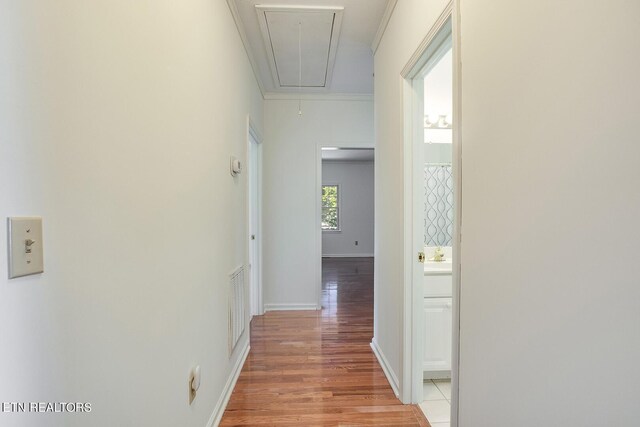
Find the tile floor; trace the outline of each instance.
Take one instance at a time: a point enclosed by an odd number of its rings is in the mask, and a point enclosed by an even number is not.
[[[423,387],[423,397],[424,401],[419,405],[421,409],[424,413],[432,427],[450,427],[450,411],[451,389],[451,383],[449,379],[441,380],[425,380]]]

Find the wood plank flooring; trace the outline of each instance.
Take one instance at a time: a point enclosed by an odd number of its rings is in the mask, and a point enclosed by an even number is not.
[[[395,396],[369,345],[373,334],[373,258],[328,258],[323,260],[323,309],[319,311],[291,311],[271,312],[253,318],[251,325],[251,349],[222,419],[221,426],[406,426],[430,426],[416,405],[403,405]]]

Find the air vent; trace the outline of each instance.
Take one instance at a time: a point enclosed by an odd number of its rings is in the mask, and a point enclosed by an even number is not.
[[[329,87],[334,66],[342,18],[343,8],[338,7],[277,6],[255,5],[274,81],[274,85],[278,88],[289,88],[294,89],[300,86],[304,88],[321,89]],[[301,80],[299,75],[300,67],[299,42],[301,50],[302,73]]]
[[[231,355],[237,344],[245,329],[246,312],[245,305],[244,267],[240,266],[230,275],[229,288],[229,354]]]

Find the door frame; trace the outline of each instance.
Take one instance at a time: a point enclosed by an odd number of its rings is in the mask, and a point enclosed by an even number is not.
[[[368,141],[364,142],[316,142],[316,211],[315,226],[316,230],[315,253],[316,262],[315,269],[316,294],[317,308],[318,310],[322,309],[322,217],[322,147],[352,148],[367,149],[373,149],[375,154],[375,142]]]
[[[246,168],[247,172],[246,183],[246,200],[247,204],[246,225],[247,246],[246,263],[249,268],[249,284],[248,288],[249,300],[249,320],[255,315],[260,315],[264,314],[263,290],[263,241],[262,237],[263,223],[262,175],[263,171],[262,152],[262,145],[263,139],[257,127],[250,116],[247,116],[247,131],[246,138],[247,142],[246,151]],[[251,266],[251,244],[252,198],[251,191],[254,174],[257,174],[257,204],[258,218],[257,231],[255,237],[257,241],[256,255],[257,261],[257,267]],[[251,157],[253,149],[257,150],[257,171],[252,170],[251,163]],[[253,280],[253,268],[257,268],[257,284]],[[255,140],[255,148],[253,143]]]
[[[462,144],[460,28],[459,0],[451,0],[431,28],[401,72],[403,101],[404,131],[403,145],[404,157],[404,299],[403,357],[402,400],[405,403],[421,403],[423,376],[422,377],[423,268],[417,259],[417,248],[422,246],[422,240],[419,245],[413,231],[422,216],[416,215],[418,207],[413,205],[416,185],[422,186],[422,182],[414,173],[419,163],[423,163],[422,148],[424,141],[424,134],[417,129],[423,129],[424,111],[423,92],[417,96],[417,89],[423,88],[422,82],[414,79],[422,70],[439,44],[443,41],[438,39],[447,25],[451,25],[453,65],[453,117],[452,164],[455,198],[452,273],[452,337],[451,384],[452,388],[451,403],[451,427],[458,427],[459,395],[459,371],[461,259],[462,229],[461,219],[462,203]]]

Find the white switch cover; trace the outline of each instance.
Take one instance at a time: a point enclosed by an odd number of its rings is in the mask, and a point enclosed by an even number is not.
[[[24,276],[41,273],[43,272],[43,249],[42,226],[42,218],[38,217],[13,217],[8,218],[9,258],[9,279]]]

